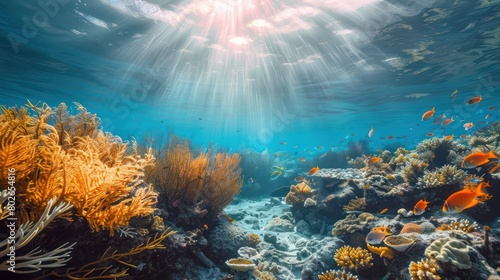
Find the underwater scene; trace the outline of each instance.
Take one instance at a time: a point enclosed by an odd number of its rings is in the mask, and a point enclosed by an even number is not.
[[[432,280],[500,280],[500,0],[489,0],[143,0],[1,0],[0,11],[0,279],[247,280]]]

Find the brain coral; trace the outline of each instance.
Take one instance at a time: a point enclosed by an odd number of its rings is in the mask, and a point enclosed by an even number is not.
[[[433,241],[425,251],[425,255],[430,258],[434,258],[439,261],[445,263],[449,263],[461,269],[470,269],[472,266],[469,255],[469,247],[457,239],[449,238],[443,238]]]

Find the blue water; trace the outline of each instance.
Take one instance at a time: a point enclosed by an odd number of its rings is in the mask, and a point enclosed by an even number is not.
[[[0,6],[0,97],[0,103],[8,106],[26,104],[26,100],[45,102],[51,106],[66,103],[78,102],[103,119],[103,129],[127,139],[140,137],[146,133],[175,133],[200,145],[211,143],[234,150],[245,146],[261,151],[267,148],[271,151],[292,150],[295,145],[303,151],[320,145],[327,149],[342,149],[351,141],[367,139],[373,150],[394,143],[412,148],[431,130],[435,136],[468,134],[498,119],[498,109],[489,112],[488,107],[499,105],[500,59],[500,4],[496,1],[357,1],[366,5],[345,4],[341,1],[209,1],[194,2],[188,1],[57,1],[43,7],[36,1],[1,1]],[[455,122],[444,128],[421,120],[422,113],[436,107],[436,115],[454,116]],[[480,94],[484,101],[472,106],[465,105],[466,100]],[[462,125],[471,121],[477,126],[466,132]],[[456,89],[460,90],[456,99],[451,100],[450,95]],[[373,125],[375,132],[369,140],[366,135]]]

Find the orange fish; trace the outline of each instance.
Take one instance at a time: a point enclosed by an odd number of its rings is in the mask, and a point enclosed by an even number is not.
[[[434,136],[434,133],[433,132],[430,132],[426,133],[427,138],[428,137],[430,137]]]
[[[299,160],[304,162],[305,161],[307,160],[303,157],[300,157]]]
[[[466,103],[467,105],[471,105],[476,104],[482,101],[482,97],[480,96],[476,96],[474,97],[473,97],[468,100],[467,101]]]
[[[394,139],[394,136],[390,135],[386,136],[386,139]]]
[[[489,173],[494,173],[500,168],[500,164],[497,165],[493,167],[489,170]]]
[[[317,173],[320,169],[319,166],[317,166],[312,168],[308,171],[308,175],[313,175]]]
[[[383,214],[387,212],[388,210],[388,208],[385,208],[379,212],[379,214]]]
[[[434,115],[435,111],[435,107],[434,107],[430,110],[425,112],[422,116],[422,121],[424,121],[430,118]]]
[[[441,123],[441,126],[446,126],[453,122],[454,120],[452,116],[451,118],[443,120]]]
[[[459,213],[466,209],[473,207],[479,203],[478,197],[486,195],[488,194],[482,189],[489,186],[489,184],[481,181],[474,191],[467,188],[456,192],[449,196],[446,200],[443,206],[442,211],[446,213],[452,214]]]
[[[468,137],[470,135],[466,134],[461,134],[463,135],[459,135],[461,136],[459,137],[463,139]]]
[[[383,233],[387,236],[392,235],[392,232],[388,227],[384,226],[378,226],[380,227],[376,227],[371,230],[372,231],[378,231]]]
[[[454,136],[453,134],[449,135],[448,135],[443,138],[446,140],[451,140],[455,137]]]
[[[368,133],[368,137],[372,137],[374,132],[374,128],[372,126]]]
[[[425,200],[419,200],[414,207],[414,215],[419,215],[423,214],[426,211],[427,205],[430,203]]]
[[[490,159],[498,159],[499,157],[494,154],[492,150],[491,149],[488,153],[480,152],[476,152],[469,155],[465,157],[461,165],[462,168],[469,169],[475,168],[482,165],[486,164],[490,162]]]
[[[472,129],[470,128],[474,127],[474,124],[471,122],[463,124],[464,129],[467,130]]]
[[[374,164],[380,161],[382,159],[379,157],[373,157],[368,160],[368,164]]]

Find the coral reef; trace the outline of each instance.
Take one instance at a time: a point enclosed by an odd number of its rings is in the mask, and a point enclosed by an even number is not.
[[[365,228],[366,223],[366,219],[361,220],[353,214],[348,214],[345,219],[337,221],[334,225],[334,227],[332,230],[332,235],[335,236],[339,236],[353,233],[363,231]]]
[[[415,241],[415,240],[406,237],[402,235],[391,235],[393,236],[388,236],[383,240],[384,244],[393,249],[399,252],[404,252],[406,251],[414,245]]]
[[[260,236],[258,234],[254,233],[249,233],[247,236],[250,244],[253,248],[254,247],[260,243],[261,241]]]
[[[245,272],[251,270],[253,270],[255,267],[255,263],[251,260],[243,258],[232,258],[234,259],[230,259],[225,262],[227,266],[229,266],[232,270]]]
[[[435,260],[425,258],[427,259],[422,259],[418,262],[416,263],[412,261],[409,266],[409,270],[410,274],[412,280],[439,280],[441,279],[437,272],[439,268],[439,267],[435,261]]]
[[[366,202],[364,197],[360,198],[358,198],[350,200],[348,204],[343,206],[344,211],[361,211],[366,209]]]
[[[338,249],[337,249],[335,253],[334,258],[337,264],[341,267],[345,269],[352,270],[356,271],[369,268],[369,267],[373,266],[373,259],[370,253],[366,250],[359,247],[355,248],[348,246],[344,246]]]
[[[454,151],[457,153],[462,153],[466,151],[466,147],[462,145],[455,141],[446,140],[445,138],[436,138],[427,139],[420,142],[414,150],[418,153],[424,153],[429,151],[432,152],[433,157],[428,160],[427,162],[430,168],[435,168],[440,167],[446,164],[452,164],[448,158],[450,151]]]
[[[458,230],[467,233],[469,233],[477,230],[477,224],[474,222],[471,223],[469,220],[465,219],[461,219],[457,221],[451,221],[447,223],[442,224],[435,229],[440,230]]]
[[[424,174],[425,167],[426,169],[428,165],[426,162],[418,159],[410,159],[405,165],[402,170],[402,175],[405,181],[410,184],[414,184],[418,182],[420,176]]]

